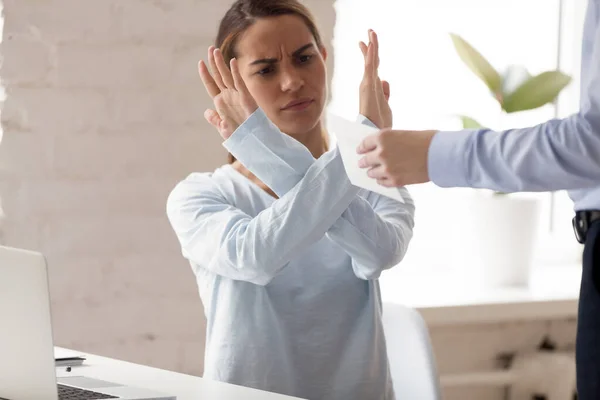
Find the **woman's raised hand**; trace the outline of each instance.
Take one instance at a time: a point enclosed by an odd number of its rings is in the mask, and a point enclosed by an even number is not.
[[[236,58],[231,60],[229,70],[220,51],[211,46],[208,51],[208,58],[211,72],[204,62],[200,61],[198,65],[200,77],[207,91],[213,100],[216,109],[207,109],[204,114],[207,121],[216,128],[223,139],[228,139],[233,133],[258,107],[254,99],[248,90],[241,76]]]
[[[373,30],[369,30],[369,46],[361,41],[359,45],[364,57],[365,64],[363,77],[359,89],[359,107],[360,113],[371,120],[379,129],[392,128],[392,112],[389,105],[390,87],[388,81],[381,81],[378,74],[379,60],[379,45],[377,35]]]

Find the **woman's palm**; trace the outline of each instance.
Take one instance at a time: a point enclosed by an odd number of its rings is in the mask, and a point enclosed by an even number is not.
[[[218,49],[214,49],[211,45],[209,49],[209,61],[213,71],[212,75],[203,61],[199,61],[199,73],[207,91],[213,99],[216,110],[209,109],[205,111],[204,115],[208,122],[212,124],[216,128],[223,139],[228,139],[243,122],[258,108],[257,104],[245,85],[238,68],[237,60],[232,59],[230,65],[230,69],[228,69],[222,55]]]

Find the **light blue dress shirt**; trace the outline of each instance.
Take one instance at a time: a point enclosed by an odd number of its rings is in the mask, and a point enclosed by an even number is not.
[[[207,321],[207,329],[204,377],[309,399],[334,400],[394,400],[381,316],[381,299],[378,279],[382,271],[398,264],[405,254],[413,233],[414,206],[408,191],[400,189],[404,203],[353,186],[347,177],[339,151],[334,149],[315,160],[305,146],[283,133],[259,109],[223,144],[237,159],[278,195],[277,200],[228,164],[211,173],[194,173],[178,184],[171,193],[167,202],[167,214],[181,245],[183,256],[189,260],[195,274]]]
[[[577,210],[600,209],[600,0],[589,0],[585,22],[581,66],[581,99],[579,112],[565,119],[555,119],[530,128],[509,130],[504,132],[495,132],[488,130],[465,130],[457,132],[437,132],[430,145],[428,162],[430,178],[437,185],[443,187],[468,187],[487,188],[503,192],[568,190]]]

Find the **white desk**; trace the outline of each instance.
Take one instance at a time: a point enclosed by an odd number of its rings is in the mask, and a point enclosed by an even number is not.
[[[210,380],[197,377],[154,368],[85,353],[77,352],[85,355],[87,359],[82,366],[72,367],[71,372],[67,372],[65,367],[56,367],[58,377],[82,375],[89,377],[127,385],[145,388],[171,395],[177,396],[177,400],[212,400],[216,399],[223,400],[289,400],[298,398],[271,393]]]

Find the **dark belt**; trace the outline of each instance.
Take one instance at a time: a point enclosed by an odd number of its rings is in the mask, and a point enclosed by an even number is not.
[[[576,238],[579,243],[585,243],[588,230],[594,222],[600,220],[600,210],[585,210],[583,211],[578,211],[572,221],[572,223]]]

